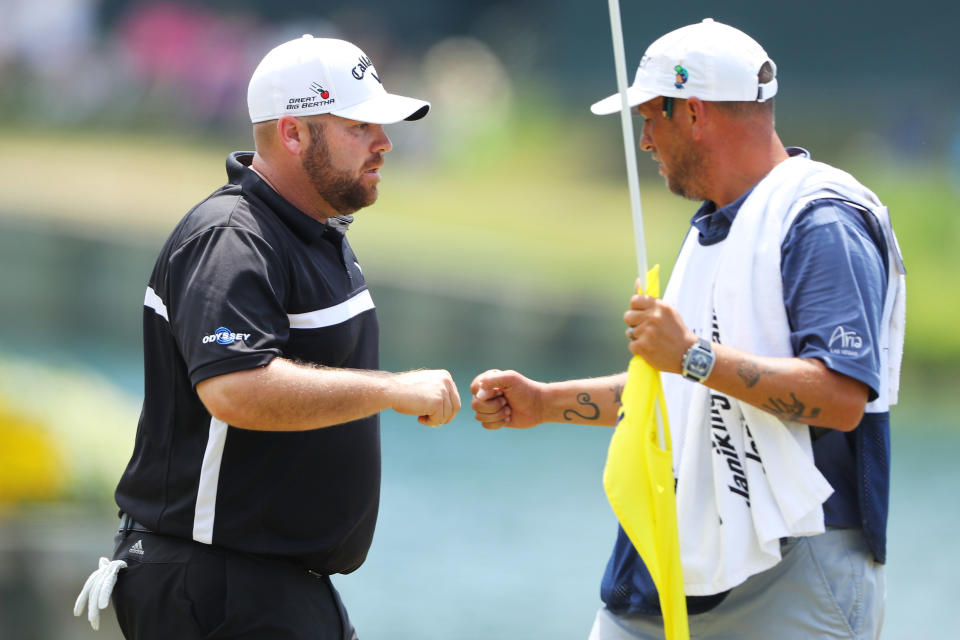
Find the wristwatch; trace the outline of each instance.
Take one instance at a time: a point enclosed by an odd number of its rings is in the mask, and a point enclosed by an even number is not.
[[[716,357],[711,347],[711,343],[700,337],[697,343],[691,346],[684,355],[681,362],[682,374],[685,378],[698,382],[703,382],[710,374],[714,366]]]

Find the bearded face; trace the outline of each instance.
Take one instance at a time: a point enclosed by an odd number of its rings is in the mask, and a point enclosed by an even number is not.
[[[378,196],[377,183],[364,184],[363,175],[367,166],[352,168],[340,168],[334,166],[332,156],[323,128],[320,124],[307,121],[311,139],[310,144],[302,160],[302,166],[317,194],[333,207],[341,215],[352,213],[375,202]],[[378,166],[383,162],[379,154],[368,161],[368,165]]]

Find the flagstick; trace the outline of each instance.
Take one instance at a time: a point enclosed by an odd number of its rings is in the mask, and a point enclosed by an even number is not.
[[[620,112],[625,154],[628,184],[631,205],[638,273],[639,277],[645,282],[648,269],[647,265],[637,164],[631,113],[627,93],[627,79],[623,35],[619,5],[619,0],[608,0],[609,7],[617,84],[621,102]],[[663,421],[658,404],[656,409],[658,446],[662,449],[666,447]]]
[[[648,269],[646,256],[637,164],[631,113],[627,95],[627,79],[623,36],[618,0],[609,0],[609,6],[617,83],[621,101],[621,108],[620,112],[626,160],[627,175],[633,223],[638,272],[640,278],[645,278]]]

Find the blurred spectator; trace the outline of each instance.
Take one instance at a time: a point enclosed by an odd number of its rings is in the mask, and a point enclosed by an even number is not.
[[[246,49],[259,25],[253,17],[242,14],[219,14],[166,2],[134,6],[119,23],[116,36],[122,53],[132,67],[136,78],[147,85],[146,97],[170,91],[181,110],[188,111],[191,117],[203,121],[228,120],[240,113],[235,106],[245,102],[246,83],[250,72]]]

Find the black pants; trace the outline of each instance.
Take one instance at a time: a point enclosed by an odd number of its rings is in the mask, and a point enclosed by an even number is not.
[[[126,560],[128,567],[120,571],[112,597],[121,630],[128,640],[198,640],[202,639],[287,640],[356,640],[356,635],[340,599],[328,577],[312,574],[293,562],[267,556],[236,552],[187,540],[136,531],[117,534],[114,559]]]

